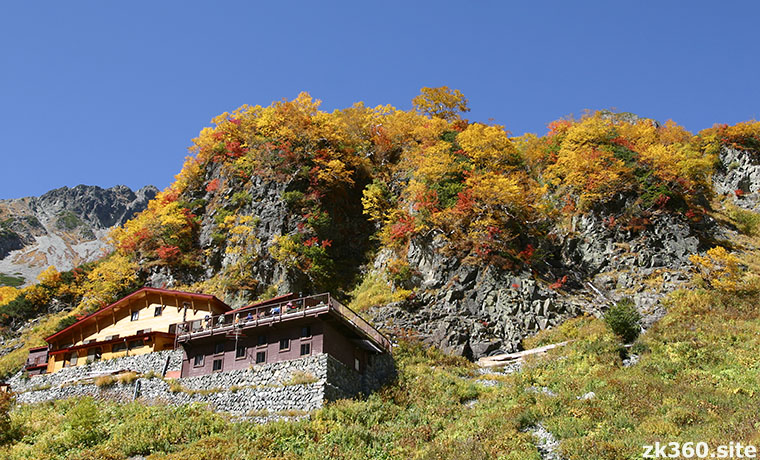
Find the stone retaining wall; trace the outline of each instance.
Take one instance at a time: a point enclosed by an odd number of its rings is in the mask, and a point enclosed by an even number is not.
[[[148,403],[171,404],[177,405],[195,403],[207,404],[210,409],[243,416],[264,412],[273,413],[287,411],[306,412],[321,408],[325,402],[369,392],[380,381],[389,379],[389,369],[395,370],[391,356],[375,357],[369,362],[364,377],[327,354],[314,355],[294,360],[257,366],[247,369],[176,379],[179,386],[161,378],[139,378],[131,383],[115,383],[109,386],[98,386],[86,379],[94,374],[126,369],[141,373],[153,372],[159,377],[168,357],[170,361],[170,370],[178,370],[181,360],[181,350],[118,359],[65,370],[58,373],[27,379],[16,377],[10,381],[12,390],[18,394],[17,401],[21,403],[34,403],[65,398],[89,396],[125,402],[133,400],[136,388],[139,399]]]
[[[80,381],[93,376],[121,371],[132,371],[142,374],[152,372],[161,376],[169,360],[167,371],[180,371],[182,361],[182,350],[170,350],[101,361],[81,366],[65,368],[51,374],[45,374],[28,378],[24,378],[22,373],[18,373],[8,381],[14,391],[18,393],[42,387],[54,387]]]
[[[109,387],[99,387],[94,384],[71,385],[17,394],[17,402],[27,404],[74,397],[90,396],[122,402],[132,401],[135,391],[135,387],[139,386],[139,400],[147,403],[181,405],[195,403],[207,405],[209,409],[244,416],[261,412],[274,413],[284,411],[310,411],[322,407],[324,398],[324,382],[316,382],[307,384],[271,387],[260,387],[244,388],[234,391],[224,390],[208,392],[173,392],[167,382],[158,378],[149,379],[141,378],[130,384],[115,384]]]
[[[316,380],[325,380],[327,376],[327,366],[328,358],[333,361],[334,359],[325,354],[318,354],[292,360],[254,366],[247,369],[243,369],[178,379],[185,388],[191,390],[203,390],[213,388],[225,388],[251,386],[269,386],[286,384],[292,379],[294,374],[298,373],[310,375]]]

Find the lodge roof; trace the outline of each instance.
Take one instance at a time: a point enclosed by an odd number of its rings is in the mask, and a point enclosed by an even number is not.
[[[45,338],[45,340],[49,343],[54,339],[61,336],[74,329],[92,321],[97,317],[111,310],[124,305],[136,299],[152,294],[167,295],[178,298],[186,298],[204,300],[216,305],[226,312],[230,311],[231,307],[212,295],[203,294],[172,290],[148,287],[144,287],[120,299],[113,303],[102,308],[97,311],[90,314],[64,329]]]

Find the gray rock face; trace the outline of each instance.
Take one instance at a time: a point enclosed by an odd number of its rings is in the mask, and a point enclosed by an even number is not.
[[[450,353],[476,359],[493,353],[517,351],[523,338],[544,329],[554,327],[568,318],[585,312],[599,317],[611,303],[626,297],[631,297],[644,316],[646,327],[665,313],[659,302],[665,293],[688,280],[689,256],[699,251],[700,242],[692,225],[684,217],[667,213],[653,214],[646,225],[634,231],[627,227],[611,225],[610,220],[601,215],[593,213],[574,217],[570,231],[558,232],[555,259],[548,261],[552,269],[542,275],[532,272],[512,273],[489,266],[466,265],[456,258],[444,256],[439,249],[446,244],[440,235],[427,241],[419,239],[411,242],[406,259],[415,274],[408,287],[414,289],[415,299],[406,302],[373,309],[369,315],[387,331],[416,330],[423,340]],[[380,271],[391,257],[381,253],[376,260],[375,269]],[[565,281],[553,288],[548,285],[559,278]]]
[[[713,186],[716,193],[720,195],[727,195],[732,197],[735,204],[746,209],[760,212],[760,155],[745,151],[724,147],[720,153],[720,165],[713,177]]]
[[[33,197],[29,199],[29,208],[44,218],[52,219],[67,211],[72,213],[92,228],[108,228],[125,223],[130,218],[147,207],[147,203],[159,192],[155,186],[147,186],[140,189],[136,192],[125,186],[119,185],[106,189],[95,186],[78,185],[72,188],[64,187],[50,191],[39,197]]]
[[[0,200],[0,273],[12,274],[20,273],[26,284],[31,284],[40,272],[51,265],[61,271],[70,269],[77,265],[100,258],[106,246],[106,236],[111,227],[122,224],[147,207],[148,201],[154,197],[158,191],[154,186],[146,186],[135,192],[124,186],[117,186],[107,189],[94,186],[79,185],[72,188],[65,187],[53,190],[41,196],[9,200]]]
[[[280,293],[302,291],[305,283],[302,274],[290,271],[274,260],[269,251],[278,237],[295,230],[296,224],[291,218],[291,213],[282,197],[283,193],[287,191],[290,184],[266,180],[254,175],[249,186],[244,190],[239,190],[233,187],[229,188],[224,196],[216,196],[209,192],[192,198],[210,202],[215,199],[221,204],[229,203],[234,192],[245,192],[250,198],[235,213],[242,216],[252,216],[255,220],[256,244],[244,254],[229,254],[226,250],[226,240],[218,240],[218,228],[217,215],[222,209],[203,213],[199,231],[199,244],[205,255],[203,265],[205,272],[200,277],[207,278],[230,269],[240,270],[239,262],[243,256],[249,261],[243,269],[250,278],[256,280],[262,289],[276,284]],[[241,305],[253,300],[241,291],[239,298],[225,299],[230,305]],[[212,170],[207,173],[208,178],[217,178],[223,181],[227,180],[220,171]]]

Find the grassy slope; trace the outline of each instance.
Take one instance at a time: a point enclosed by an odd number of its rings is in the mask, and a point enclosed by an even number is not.
[[[760,362],[760,303],[757,295],[740,298],[720,295],[713,291],[697,290],[673,293],[669,314],[638,341],[634,348],[643,355],[638,365],[622,368],[619,343],[600,320],[582,317],[532,339],[528,345],[575,339],[570,345],[530,362],[519,374],[494,377],[500,384],[492,388],[479,384],[471,364],[410,343],[397,349],[401,377],[396,383],[363,401],[339,401],[314,414],[310,421],[268,424],[234,423],[200,408],[145,407],[138,404],[121,405],[82,399],[16,408],[12,418],[20,433],[15,442],[0,450],[0,457],[12,459],[31,458],[51,459],[122,458],[137,454],[152,454],[151,459],[298,458],[463,458],[539,459],[533,437],[522,430],[541,422],[561,440],[561,450],[566,459],[633,458],[642,455],[641,445],[655,441],[759,442],[755,416],[760,409],[760,383],[756,377]],[[549,387],[557,396],[531,391],[530,387]],[[577,399],[592,390],[597,397],[587,400]]]

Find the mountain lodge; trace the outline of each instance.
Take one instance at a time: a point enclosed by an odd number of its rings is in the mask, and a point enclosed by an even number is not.
[[[42,363],[47,362],[46,373],[52,373],[66,367],[79,366],[105,359],[143,354],[158,351],[175,349],[176,324],[230,311],[230,307],[212,295],[200,294],[145,287],[83,318],[72,325],[46,338],[49,345],[46,349],[36,348],[30,350],[30,358],[27,362],[27,371],[33,373],[42,369]]]

